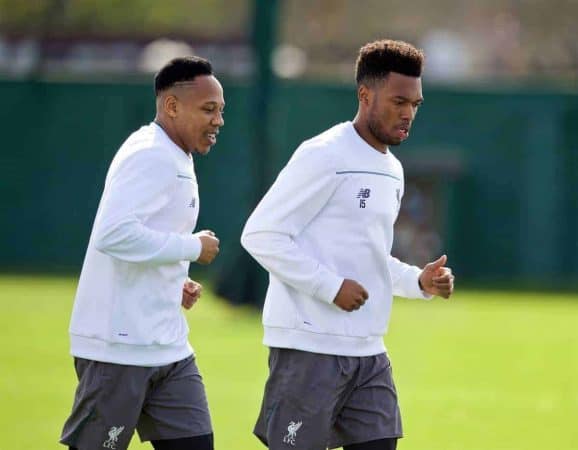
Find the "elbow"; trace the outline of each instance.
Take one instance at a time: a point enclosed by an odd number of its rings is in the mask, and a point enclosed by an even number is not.
[[[113,246],[113,241],[111,238],[111,233],[103,232],[102,230],[98,230],[93,237],[93,245],[96,250],[102,253],[108,253]]]
[[[102,253],[109,254],[120,245],[119,244],[126,240],[127,236],[127,231],[125,226],[110,226],[106,227],[98,227],[95,231],[93,238],[93,245],[96,250]]]
[[[258,230],[260,231],[250,231],[244,230],[241,237],[241,246],[254,258],[259,260],[259,258],[268,257],[280,253],[278,252],[290,251],[295,247],[291,237],[282,233]]]
[[[244,230],[241,235],[240,242],[242,246],[246,251],[250,253],[251,243],[251,241],[250,234],[248,233]]]
[[[241,235],[240,242],[242,246],[250,255],[254,257],[262,252],[264,243],[266,245],[263,240],[266,236],[261,232],[253,230],[249,230],[246,226]]]
[[[252,228],[252,217],[250,216],[245,224],[241,233],[240,242],[242,247],[248,252],[250,252],[250,249],[252,245],[252,241],[251,236],[255,233],[251,230]]]

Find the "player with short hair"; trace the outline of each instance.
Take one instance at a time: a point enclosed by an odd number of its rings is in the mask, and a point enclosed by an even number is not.
[[[182,57],[169,61],[155,76],[156,114],[154,121],[131,134],[117,152],[110,166],[90,238],[78,286],[70,325],[71,351],[79,381],[71,414],[64,426],[60,441],[71,449],[88,450],[105,448],[121,450],[127,448],[136,428],[142,441],[151,441],[156,450],[213,450],[213,433],[204,387],[188,337],[189,328],[180,307],[191,308],[201,295],[202,285],[187,278],[190,261],[210,264],[219,251],[219,241],[212,231],[206,230],[193,234],[199,211],[198,189],[192,154],[206,155],[214,144],[223,120],[224,97],[221,85],[215,77],[210,62],[198,57]]]
[[[270,347],[269,373],[260,414],[254,432],[271,450],[294,448],[312,450],[342,447],[346,450],[394,450],[402,432],[397,396],[383,339],[387,329],[394,295],[414,298],[449,297],[453,290],[454,278],[444,256],[420,269],[402,262],[391,256],[394,226],[404,189],[403,168],[389,148],[406,140],[422,99],[421,76],[424,54],[411,45],[401,41],[381,40],[362,46],[356,65],[358,111],[353,121],[341,123],[301,144],[247,221],[241,240],[244,247],[271,275],[263,312],[264,344]]]

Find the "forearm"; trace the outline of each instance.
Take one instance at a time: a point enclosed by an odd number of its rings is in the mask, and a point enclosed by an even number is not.
[[[313,258],[306,254],[301,249],[290,236],[279,233],[269,232],[250,232],[244,231],[241,241],[243,246],[254,258],[261,265],[269,272],[293,288],[323,302],[332,303],[344,279],[334,273]]]
[[[393,256],[388,256],[388,267],[390,272],[392,283],[393,295],[409,298],[415,298],[428,299],[432,297],[420,289],[419,282],[419,277],[422,271],[419,267],[411,265],[401,261]]]
[[[135,218],[127,219],[114,223],[99,224],[95,229],[93,240],[93,244],[98,251],[124,261],[137,263],[164,264],[182,261],[196,261],[201,251],[201,241],[196,235],[182,235],[177,233],[157,231],[147,227]]]

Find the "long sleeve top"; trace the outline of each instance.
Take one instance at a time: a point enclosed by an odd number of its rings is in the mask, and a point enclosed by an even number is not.
[[[301,144],[247,221],[241,239],[242,246],[269,272],[270,278],[263,311],[264,343],[271,347],[293,348],[312,352],[348,356],[368,356],[384,352],[383,336],[387,330],[394,295],[412,298],[430,298],[419,287],[420,268],[406,264],[391,256],[394,223],[397,217],[404,188],[403,168],[391,151],[383,154],[370,147],[357,133],[351,121],[338,125]],[[357,311],[347,313],[332,303],[345,278],[356,280],[370,293],[367,302]]]
[[[78,285],[70,324],[71,352],[74,356],[100,361],[139,366],[158,366],[177,361],[191,355],[193,351],[188,341],[188,326],[181,310],[182,290],[187,276],[190,261],[195,261],[200,256],[201,244],[199,237],[193,234],[199,211],[198,189],[192,158],[177,146],[156,123],[152,123],[134,132],[122,145],[115,156],[108,171],[103,192],[93,226]]]

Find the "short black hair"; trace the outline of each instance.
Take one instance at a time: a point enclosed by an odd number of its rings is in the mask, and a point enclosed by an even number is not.
[[[364,45],[360,48],[358,57],[356,63],[356,81],[358,85],[362,83],[368,84],[386,78],[390,72],[394,72],[413,77],[420,77],[422,72],[424,57],[423,51],[404,41],[390,40],[378,40]]]
[[[175,58],[164,65],[155,76],[154,81],[155,95],[169,88],[178,82],[194,80],[197,76],[206,75],[213,75],[213,70],[209,61],[200,57],[193,56]]]

